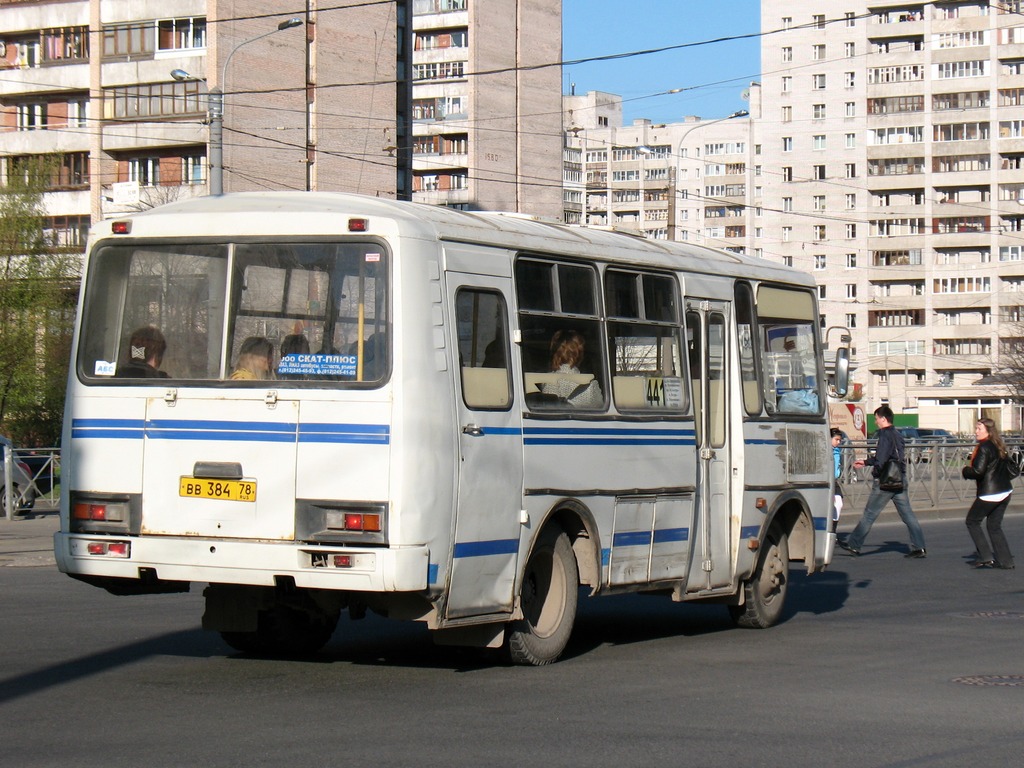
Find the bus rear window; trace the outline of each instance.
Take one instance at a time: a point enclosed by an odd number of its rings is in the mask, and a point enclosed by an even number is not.
[[[78,364],[79,377],[91,383],[160,378],[188,381],[231,380],[244,387],[260,381],[378,383],[388,377],[390,348],[387,318],[387,254],[381,244],[366,242],[318,243],[246,243],[230,244],[119,244],[99,247],[93,255],[87,277]]]

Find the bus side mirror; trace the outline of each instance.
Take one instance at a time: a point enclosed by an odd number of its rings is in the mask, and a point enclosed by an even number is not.
[[[836,349],[835,366],[835,373],[833,387],[836,397],[842,397],[847,394],[849,383],[850,352],[848,347],[841,347]]]

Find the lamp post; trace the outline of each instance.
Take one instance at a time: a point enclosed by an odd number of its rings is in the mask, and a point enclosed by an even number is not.
[[[223,138],[224,92],[222,86],[225,81],[228,66],[235,53],[242,47],[284,30],[304,25],[303,19],[294,17],[279,23],[275,29],[243,41],[234,46],[228,55],[222,68],[219,83],[208,91],[209,144],[208,159],[210,178],[210,194],[216,196],[223,195]],[[194,79],[186,70],[176,69],[171,72],[172,78],[178,81]]]
[[[671,186],[669,214],[670,218],[668,225],[670,239],[674,241],[678,240],[676,218],[679,168],[677,162],[673,176]],[[738,110],[726,116],[705,122],[701,122],[685,131],[679,140],[676,156],[678,162],[682,155],[683,144],[688,135],[695,130],[717,123],[732,119],[749,116],[749,110]]]

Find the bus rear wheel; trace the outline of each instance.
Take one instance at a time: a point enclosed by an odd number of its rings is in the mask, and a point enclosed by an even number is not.
[[[567,535],[558,529],[549,529],[538,540],[531,554],[524,573],[520,594],[520,601],[523,618],[510,623],[507,633],[507,648],[513,663],[537,666],[553,663],[559,658],[567,644],[572,631],[577,605],[579,580],[577,563]]]
[[[744,605],[728,607],[733,619],[738,626],[748,628],[767,628],[777,623],[781,617],[788,588],[789,555],[787,534],[776,525],[771,528],[762,544],[757,566],[751,578],[743,583]]]
[[[244,653],[272,656],[303,656],[315,654],[329,641],[337,625],[337,617],[298,610],[282,604],[259,612],[256,631],[250,632],[225,631],[220,633],[223,640],[232,648]]]

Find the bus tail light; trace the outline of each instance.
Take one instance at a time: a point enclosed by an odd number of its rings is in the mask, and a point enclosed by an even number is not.
[[[127,505],[123,503],[111,502],[92,502],[80,501],[73,504],[72,515],[73,519],[82,521],[105,522],[124,522],[127,518]]]
[[[99,556],[130,559],[130,542],[124,541],[119,541],[101,542],[96,541],[87,543],[87,553],[92,556]]]
[[[344,524],[345,530],[352,531],[358,531],[379,532],[382,530],[381,525],[381,515],[374,513],[346,513],[344,517]]]

